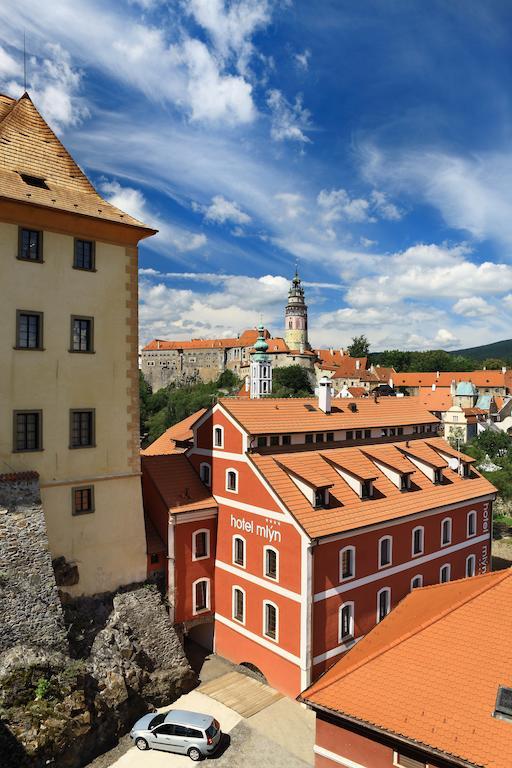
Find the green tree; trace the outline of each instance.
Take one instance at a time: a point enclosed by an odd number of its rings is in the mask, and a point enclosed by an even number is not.
[[[313,394],[313,389],[310,378],[307,371],[301,365],[290,365],[292,366],[280,367],[273,369],[273,374],[272,397],[278,397],[307,396]]]
[[[507,363],[503,360],[495,358],[490,358],[481,362],[481,367],[490,370],[499,370],[504,367],[507,367]]]
[[[368,355],[370,348],[370,344],[366,336],[364,334],[352,338],[352,343],[348,348],[348,352],[351,357],[364,357]]]

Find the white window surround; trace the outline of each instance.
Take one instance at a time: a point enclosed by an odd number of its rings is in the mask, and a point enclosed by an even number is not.
[[[412,530],[411,553],[411,557],[417,557],[424,554],[424,526],[417,526]],[[421,531],[421,543],[420,550],[417,552],[414,551],[415,533],[417,531]]]
[[[208,578],[202,577],[193,582],[192,586],[193,608],[193,615],[196,615],[204,613],[210,610],[210,579]],[[206,607],[202,609],[197,609],[196,600],[196,585],[201,582],[206,582]]]
[[[423,575],[419,574],[416,574],[411,580],[411,590],[423,586]],[[420,583],[415,586],[414,583],[418,579]]]
[[[471,510],[467,515],[467,538],[471,538],[476,536],[477,526],[477,513],[475,510]],[[474,520],[473,529],[473,533],[470,533],[470,520],[472,519]]]
[[[342,548],[339,553],[339,579],[340,583],[348,581],[355,578],[356,568],[356,550],[355,546],[349,545],[349,546]],[[348,576],[343,577],[343,569],[342,565],[343,561],[343,554],[351,549],[352,555],[352,573]]]
[[[452,541],[452,517],[447,517],[442,520],[441,525],[441,538],[440,543],[441,547],[445,547],[450,545]],[[449,524],[448,525],[448,537],[447,541],[443,542],[445,523]]]
[[[378,544],[378,565],[379,569],[386,568],[392,566],[393,560],[393,536],[387,535],[380,538]],[[389,540],[389,561],[390,562],[383,564],[381,560],[382,550],[382,544],[385,540]]]
[[[339,608],[338,611],[338,642],[343,643],[354,638],[354,601],[344,602]],[[346,636],[342,634],[342,613],[344,608],[350,608],[349,632]]]
[[[279,609],[277,605],[273,602],[269,600],[263,600],[262,630],[262,634],[266,639],[270,640],[275,643],[279,643]],[[272,637],[266,633],[266,605],[272,606],[275,610],[276,623],[275,638]]]
[[[232,588],[232,620],[240,624],[245,625],[246,615],[246,591],[239,585],[235,584]],[[238,590],[242,593],[243,599],[243,603],[242,618],[240,621],[236,616],[236,590]]]
[[[224,448],[224,428],[218,424],[213,427],[213,447],[216,448],[220,448],[220,449]]]
[[[391,609],[391,589],[388,587],[384,587],[377,592],[377,601],[376,622],[377,624],[384,619],[380,619],[380,597],[382,593],[387,593],[387,610],[386,615],[388,615]]]
[[[279,582],[279,552],[276,548],[269,545],[265,545],[263,549],[263,576],[273,582]],[[267,572],[267,552],[274,552],[276,556],[276,577],[269,576]]]
[[[246,569],[246,539],[239,534],[235,534],[232,538],[232,562],[236,567]],[[243,544],[243,562],[241,563],[237,562],[235,558],[236,552],[236,540],[241,540]]]
[[[445,563],[440,567],[439,574],[439,583],[446,583],[450,582],[451,578],[451,564],[447,563]],[[447,569],[448,578],[443,582],[443,572]]]
[[[233,493],[238,494],[238,471],[232,467],[226,468],[225,477],[225,490],[229,493]],[[234,473],[235,479],[235,488],[231,490],[228,486],[228,480],[230,473]]]
[[[192,560],[195,561],[207,559],[210,557],[210,530],[205,528],[196,530],[192,534]],[[196,541],[198,534],[206,533],[206,555],[196,556]]]
[[[465,576],[468,577],[474,576],[476,573],[476,557],[473,553],[466,558],[465,572]],[[471,567],[468,567],[470,563],[471,563]]]
[[[400,753],[394,750],[393,755],[393,767],[396,768],[405,768],[404,764],[399,762],[399,755]],[[415,762],[417,762],[418,768],[428,768],[428,764],[426,762],[422,762],[418,760]]]
[[[210,463],[206,462],[201,462],[199,467],[200,473],[200,477],[203,483],[208,486],[211,486],[211,467]]]

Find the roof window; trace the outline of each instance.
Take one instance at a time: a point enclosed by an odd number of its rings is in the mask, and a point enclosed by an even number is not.
[[[512,688],[504,686],[499,686],[498,689],[494,714],[495,717],[512,720]]]
[[[45,179],[41,177],[38,177],[23,173],[19,173],[21,179],[28,185],[48,190],[49,188],[45,181]]]

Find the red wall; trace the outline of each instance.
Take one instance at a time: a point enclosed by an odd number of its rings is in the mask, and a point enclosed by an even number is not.
[[[216,527],[216,517],[209,519],[177,524],[175,528],[175,591],[174,595],[175,615],[175,622],[177,623],[194,619],[192,585],[198,579],[205,577],[210,579],[210,615],[215,610],[214,566],[217,538]],[[207,528],[210,532],[210,554],[208,558],[195,561],[192,558],[192,536],[194,531]],[[205,612],[198,615],[202,616],[209,615]]]
[[[234,453],[242,453],[243,442],[242,441],[242,432],[236,427],[232,423],[224,414],[222,411],[218,410],[214,414],[209,416],[196,430],[196,447],[203,449],[213,449],[213,426],[222,426],[224,429],[224,449],[215,448],[215,450],[225,450]]]

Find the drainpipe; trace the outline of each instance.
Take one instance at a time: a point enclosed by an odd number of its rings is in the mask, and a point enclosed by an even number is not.
[[[175,609],[177,593],[176,594],[175,563],[175,535],[176,515],[169,515],[168,534],[168,583],[167,594],[169,606],[169,616],[172,623],[174,624],[175,616]]]

